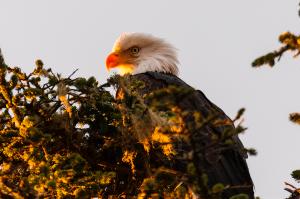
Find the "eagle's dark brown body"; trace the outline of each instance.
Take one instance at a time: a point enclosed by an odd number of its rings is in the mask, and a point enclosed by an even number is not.
[[[222,193],[222,198],[227,199],[234,195],[242,193],[248,194],[249,199],[254,199],[253,185],[245,159],[247,156],[244,151],[243,145],[236,135],[232,137],[233,143],[232,147],[224,148],[221,143],[212,145],[212,135],[219,135],[221,136],[224,131],[234,131],[234,127],[233,123],[223,111],[207,99],[205,95],[200,90],[193,90],[193,92],[186,96],[180,99],[176,99],[177,105],[181,110],[191,112],[191,114],[196,111],[207,118],[210,115],[214,115],[214,121],[228,121],[221,125],[216,125],[212,122],[210,122],[202,128],[194,129],[191,133],[194,154],[193,159],[198,174],[205,172],[208,177],[208,185],[212,186],[217,183],[222,183],[230,186]],[[146,86],[138,91],[141,95],[148,94],[159,89],[165,88],[171,85],[173,86],[193,89],[180,79],[173,75],[155,72],[144,73],[131,76],[144,82]],[[184,122],[189,122],[191,116],[187,115]]]

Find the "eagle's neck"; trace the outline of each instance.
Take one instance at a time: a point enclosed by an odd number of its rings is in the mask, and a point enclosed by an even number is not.
[[[147,57],[147,58],[140,61],[133,71],[132,74],[136,74],[148,72],[156,72],[169,73],[177,76],[178,74],[178,66],[177,68],[178,62],[176,56],[167,55],[154,55],[156,56]]]

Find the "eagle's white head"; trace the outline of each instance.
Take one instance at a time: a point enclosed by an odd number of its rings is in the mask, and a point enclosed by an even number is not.
[[[178,69],[177,65],[179,64],[177,56],[176,50],[173,46],[162,39],[153,36],[148,34],[140,33],[123,33],[116,41],[112,50],[106,60],[106,66],[108,70],[112,68],[119,68],[121,76],[126,73],[133,74],[145,73],[150,71],[157,72],[170,73],[174,75],[178,75]]]

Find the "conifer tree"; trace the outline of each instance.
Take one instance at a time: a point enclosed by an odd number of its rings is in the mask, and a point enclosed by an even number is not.
[[[34,71],[26,75],[20,68],[7,66],[1,53],[0,55],[0,198],[89,198],[93,197],[104,198],[192,198],[194,193],[199,193],[203,199],[218,199],[223,191],[230,188],[220,183],[208,188],[207,184],[207,176],[205,172],[197,173],[193,160],[186,158],[185,162],[186,168],[180,169],[172,167],[172,163],[177,153],[181,153],[187,157],[191,155],[182,149],[182,143],[189,143],[190,135],[182,133],[189,125],[183,124],[181,119],[184,113],[172,106],[173,101],[165,101],[158,97],[170,92],[179,97],[190,91],[170,88],[153,93],[148,100],[152,100],[151,106],[145,105],[139,96],[135,94],[134,89],[143,85],[139,82],[131,81],[130,77],[112,76],[104,85],[99,85],[94,77],[86,78],[72,78],[73,74],[65,78],[45,67],[41,60],[37,60]],[[227,132],[223,135],[215,138],[215,142],[223,144],[230,148],[230,137],[245,131],[244,127],[238,126],[236,132]],[[204,117],[199,114],[195,113],[195,122],[198,129],[206,125],[208,121],[213,120],[213,116]],[[123,90],[115,99],[105,88],[110,86]],[[163,115],[157,111],[163,104],[165,110]],[[242,109],[238,114],[235,120],[239,120],[244,110]],[[245,195],[241,194],[232,198],[249,198]],[[255,150],[249,149],[249,154],[255,154]]]

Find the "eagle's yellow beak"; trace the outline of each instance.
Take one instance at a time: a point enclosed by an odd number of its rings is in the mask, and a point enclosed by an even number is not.
[[[119,56],[117,53],[113,52],[111,53],[110,53],[106,59],[106,67],[108,71],[112,68],[113,68],[117,67],[120,63]]]
[[[106,60],[106,67],[108,71],[113,68],[118,68],[120,76],[128,73],[131,74],[134,68],[133,64],[130,64],[126,63],[126,59],[120,55],[120,54],[116,52],[113,52],[109,54]]]

